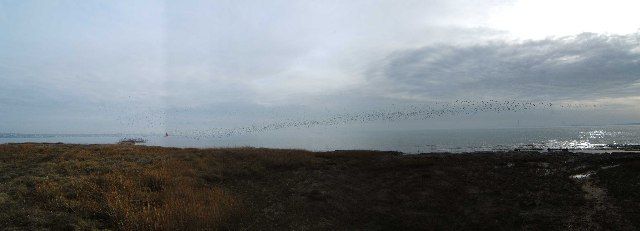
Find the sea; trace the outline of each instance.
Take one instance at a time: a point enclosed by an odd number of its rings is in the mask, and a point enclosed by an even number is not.
[[[345,130],[327,128],[287,129],[221,137],[198,138],[186,136],[158,134],[30,134],[0,133],[0,143],[16,143],[31,142],[89,144],[112,144],[124,139],[144,139],[142,145],[187,148],[255,147],[297,149],[317,151],[350,150],[368,150],[397,151],[409,154],[422,153],[445,152],[458,153],[484,151],[530,150],[543,151],[565,149],[572,151],[601,152],[611,151],[624,146],[640,146],[640,125],[611,125],[607,126],[570,126],[535,128],[510,128],[440,129],[400,130],[359,130],[355,129]]]

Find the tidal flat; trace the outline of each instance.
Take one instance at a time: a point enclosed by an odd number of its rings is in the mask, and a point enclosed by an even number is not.
[[[198,149],[109,144],[92,145],[32,143],[0,144],[0,226],[6,230],[315,230],[633,230],[640,228],[640,153],[631,152],[602,154],[555,152],[483,152],[456,154],[430,154],[406,155],[396,152],[364,151],[355,150],[322,152],[286,149],[268,149],[247,147]]]

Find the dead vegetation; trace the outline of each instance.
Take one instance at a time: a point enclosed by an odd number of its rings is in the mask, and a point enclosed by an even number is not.
[[[237,199],[219,185],[202,182],[198,175],[200,168],[216,168],[216,165],[206,166],[197,159],[189,160],[180,155],[170,155],[170,151],[157,148],[111,145],[91,146],[33,144],[0,145],[0,157],[2,161],[2,191],[0,204],[5,212],[0,218],[0,223],[7,227],[35,229],[43,228],[62,229],[83,229],[102,228],[126,230],[171,230],[182,229],[197,230],[209,228],[224,228],[242,213],[242,206]]]
[[[0,225],[5,229],[42,229],[65,230],[81,229],[134,230],[351,230],[355,229],[378,230],[499,230],[632,229],[637,226],[639,202],[638,155],[630,153],[609,155],[516,153],[436,154],[407,156],[392,152],[352,151],[318,152],[254,148],[190,149],[167,148],[127,145],[77,145],[28,143],[0,145]],[[584,183],[570,176],[593,171],[591,186],[601,189],[609,195],[606,200],[593,200],[583,191]],[[601,201],[606,201],[606,207],[620,208],[604,213],[592,213],[603,206]]]

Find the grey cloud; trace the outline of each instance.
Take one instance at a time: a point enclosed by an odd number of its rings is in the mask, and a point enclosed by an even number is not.
[[[456,46],[442,45],[395,52],[369,71],[370,80],[375,84],[378,92],[382,91],[387,96],[424,99],[462,97],[507,97],[556,99],[587,98],[597,98],[607,96],[637,95],[637,84],[640,80],[640,34],[620,35],[604,35],[585,33],[572,37],[550,38],[545,40],[514,43],[501,41],[469,46]]]
[[[414,102],[396,98],[444,100],[468,96],[525,97],[549,96],[554,97],[637,95],[640,89],[638,78],[638,35],[610,36],[587,34],[576,37],[517,43],[498,42],[469,45],[506,36],[508,32],[487,28],[486,22],[495,6],[509,4],[510,0],[492,0],[473,2],[460,0],[354,1],[272,1],[268,3],[257,1],[137,1],[133,3],[94,1],[63,1],[0,3],[0,28],[8,28],[0,33],[0,131],[45,132],[100,132],[154,129],[141,122],[136,126],[128,125],[133,120],[144,120],[149,113],[165,110],[169,128],[196,128],[204,126],[239,126],[255,121],[287,117],[299,111],[317,114],[327,110],[340,111],[365,111],[378,105]],[[281,113],[276,115],[260,113],[271,108]],[[375,61],[392,52],[380,63]]]

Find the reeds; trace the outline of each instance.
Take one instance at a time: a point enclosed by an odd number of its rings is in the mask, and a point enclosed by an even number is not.
[[[23,228],[51,227],[55,229],[76,229],[107,228],[123,230],[195,230],[228,229],[233,220],[241,216],[243,212],[240,200],[215,182],[205,182],[202,177],[209,173],[222,171],[208,168],[219,168],[222,164],[209,164],[221,161],[211,154],[202,158],[179,149],[172,149],[174,152],[151,147],[125,147],[118,145],[88,146],[72,146],[37,144],[25,144],[23,145],[0,145],[0,155],[6,183],[0,187],[4,193],[0,197],[0,206],[11,211],[0,217],[0,223],[10,223],[15,226],[27,225]]]

